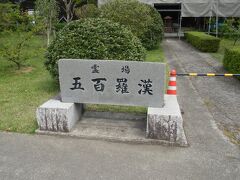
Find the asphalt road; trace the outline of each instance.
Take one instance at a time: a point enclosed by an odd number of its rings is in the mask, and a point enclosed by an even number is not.
[[[28,135],[12,133],[0,133],[0,180],[22,180],[35,179],[33,180],[71,179],[96,180],[94,179],[115,180],[131,180],[135,179],[144,180],[174,179],[187,180],[201,180],[205,179],[218,180],[238,180],[240,176],[240,151],[239,146],[233,144],[223,135],[222,131],[218,129],[217,122],[198,90],[190,78],[178,78],[178,99],[181,107],[184,111],[183,115],[185,132],[190,146],[185,148],[154,145],[139,145],[80,139],[54,136]],[[166,51],[166,55],[172,65],[176,65],[178,71],[184,70],[173,52]],[[173,47],[187,46],[182,42],[169,40],[169,42],[164,41],[164,48],[169,47],[170,43],[174,43]]]

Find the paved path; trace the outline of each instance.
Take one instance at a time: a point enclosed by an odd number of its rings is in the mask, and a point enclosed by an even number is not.
[[[221,131],[217,127],[212,114],[199,94],[195,86],[189,78],[183,78],[178,80],[178,87],[179,93],[178,98],[181,106],[185,112],[183,116],[184,120],[184,127],[190,146],[186,148],[161,146],[141,145],[134,145],[118,143],[112,143],[101,141],[88,140],[48,136],[30,135],[26,135],[10,133],[0,133],[0,180],[26,180],[30,179],[43,180],[79,179],[94,180],[98,179],[111,180],[134,180],[132,179],[153,180],[165,179],[170,180],[201,180],[205,179],[218,180],[238,180],[240,176],[240,152],[239,147],[233,144],[223,136]],[[177,64],[178,71],[182,70],[179,66],[175,55],[169,51],[166,54],[173,65]],[[176,47],[186,46],[183,42],[173,42],[173,48]],[[164,47],[167,48],[172,41],[164,41]],[[189,66],[195,67],[190,64]]]
[[[232,78],[220,77],[191,77],[190,81],[194,88],[202,99],[204,103],[208,108],[212,115],[218,127],[233,140],[237,140],[240,145],[240,81],[231,77]],[[225,72],[223,68],[221,63],[214,59],[207,53],[202,53],[193,48],[189,45],[183,41],[180,41],[176,39],[166,39],[164,43],[165,54],[172,68],[176,68],[179,73],[191,72],[204,73],[209,73],[214,72],[223,73]],[[178,80],[183,79],[187,77],[179,77]]]

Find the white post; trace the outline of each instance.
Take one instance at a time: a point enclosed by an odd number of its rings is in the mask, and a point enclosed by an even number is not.
[[[182,4],[181,2],[181,6],[180,17],[179,28],[178,32],[179,40],[181,39],[181,35],[182,23]]]
[[[213,11],[214,5],[215,0],[214,0],[212,4],[211,5],[211,13],[210,11],[211,14],[209,18],[209,23],[208,30],[208,34],[210,34],[211,28],[211,24],[213,13],[214,9]]]
[[[218,0],[217,0],[216,4],[217,2],[216,11],[216,37],[218,37],[218,4],[219,6]]]
[[[210,34],[211,24],[211,22],[212,16],[209,17],[208,30],[208,34]]]

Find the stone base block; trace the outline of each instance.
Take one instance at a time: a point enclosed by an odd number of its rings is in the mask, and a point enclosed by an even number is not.
[[[153,108],[149,107],[148,109],[147,122],[147,137],[149,138],[163,140],[167,141],[171,143],[183,146],[187,146],[187,142],[183,127],[183,120],[179,106],[177,99],[177,97],[173,95],[165,95],[164,97],[164,101],[165,103],[163,108]]]
[[[39,107],[36,112],[37,120],[39,127],[40,130],[52,131],[69,132],[80,118],[81,118],[82,112],[83,107],[82,104],[69,103],[65,103],[61,102],[59,98],[54,98],[56,99],[51,99]]]

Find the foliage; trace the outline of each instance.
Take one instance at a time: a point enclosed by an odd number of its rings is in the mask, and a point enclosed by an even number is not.
[[[19,30],[30,30],[32,26],[32,25],[30,22],[32,21],[30,16],[27,15],[27,13],[21,13],[18,5],[10,3],[0,3],[0,33],[1,31],[10,30],[14,31]]]
[[[65,22],[58,22],[60,23],[56,23],[54,29],[55,27],[55,31],[58,32],[66,26],[68,24]]]
[[[58,79],[58,72],[57,61],[62,58],[97,59],[101,59],[112,60],[116,59],[121,60],[133,60],[140,61],[144,60],[145,56],[145,51],[137,37],[134,36],[130,31],[126,29],[122,26],[117,23],[114,23],[108,20],[99,18],[87,18],[80,20],[71,22],[66,26],[58,33],[57,38],[53,41],[49,47],[46,55],[47,59],[45,63],[46,67],[54,78]]]
[[[84,18],[94,18],[99,17],[100,13],[100,12],[96,5],[92,4],[87,4],[85,5],[84,5],[80,7],[75,9],[75,14],[79,19]]]
[[[229,49],[234,48],[233,41],[234,40],[223,38],[222,37],[220,44],[219,50],[217,52],[213,53],[210,54],[214,57],[214,58],[218,60],[222,63],[224,56],[226,47],[227,48]],[[240,41],[238,41],[235,46],[240,46]]]
[[[23,65],[27,58],[25,54],[23,54],[23,51],[22,51],[25,46],[26,41],[28,41],[29,40],[31,36],[27,35],[25,36],[21,36],[20,34],[20,39],[14,43],[14,46],[12,46],[9,42],[4,45],[3,46],[0,51],[5,60],[15,63],[18,69],[20,69]]]
[[[126,26],[128,28],[136,35],[139,37],[139,36],[143,35],[147,28],[152,22],[152,18],[148,15],[149,11],[148,7],[136,1],[132,0],[127,1],[123,0],[112,0],[102,6],[101,7],[101,17],[103,17],[114,21]]]
[[[222,32],[224,36],[225,37],[234,40],[233,45],[236,45],[237,41],[239,41],[240,39],[240,20],[231,19],[227,19],[224,23],[222,28]]]
[[[98,1],[96,0],[82,0],[82,4],[94,4],[96,7],[98,5]]]
[[[36,9],[38,13],[38,14],[41,18],[42,22],[40,20],[40,23],[45,24],[46,27],[47,41],[48,46],[50,42],[50,35],[55,32],[54,27],[55,24],[57,23],[58,17],[59,8],[57,3],[56,0],[37,0],[36,3]]]
[[[164,33],[163,26],[163,22],[161,16],[157,10],[149,5],[145,5],[148,6],[150,10],[149,15],[152,17],[153,21],[148,27],[148,29],[140,38],[143,45],[146,49],[156,49],[159,45],[163,38]]]
[[[240,74],[240,47],[236,47],[231,49],[227,49],[226,48],[224,57],[223,61],[223,64],[226,69],[230,72],[233,73]]]
[[[201,51],[206,52],[217,52],[219,48],[220,40],[219,38],[214,37],[210,35],[208,35],[202,32],[190,31],[191,32],[186,32],[185,36],[187,41],[195,47]]]
[[[14,43],[6,41],[5,43],[0,46],[0,51],[4,59],[15,64],[16,65],[18,70],[23,66],[25,62],[28,58],[26,53],[23,52],[24,48],[26,48],[27,44],[27,42],[31,39],[34,34],[35,33],[39,30],[37,26],[35,28],[28,32],[24,33],[17,31],[19,32],[15,32],[18,34],[18,38]]]
[[[115,22],[118,22],[123,25],[130,29],[133,33],[135,35],[140,39],[144,47],[148,49],[152,49],[159,44],[163,36],[163,26],[162,19],[159,13],[152,7],[148,5],[141,3],[136,0],[112,0],[100,7],[101,13],[101,17],[102,17],[106,18]]]

